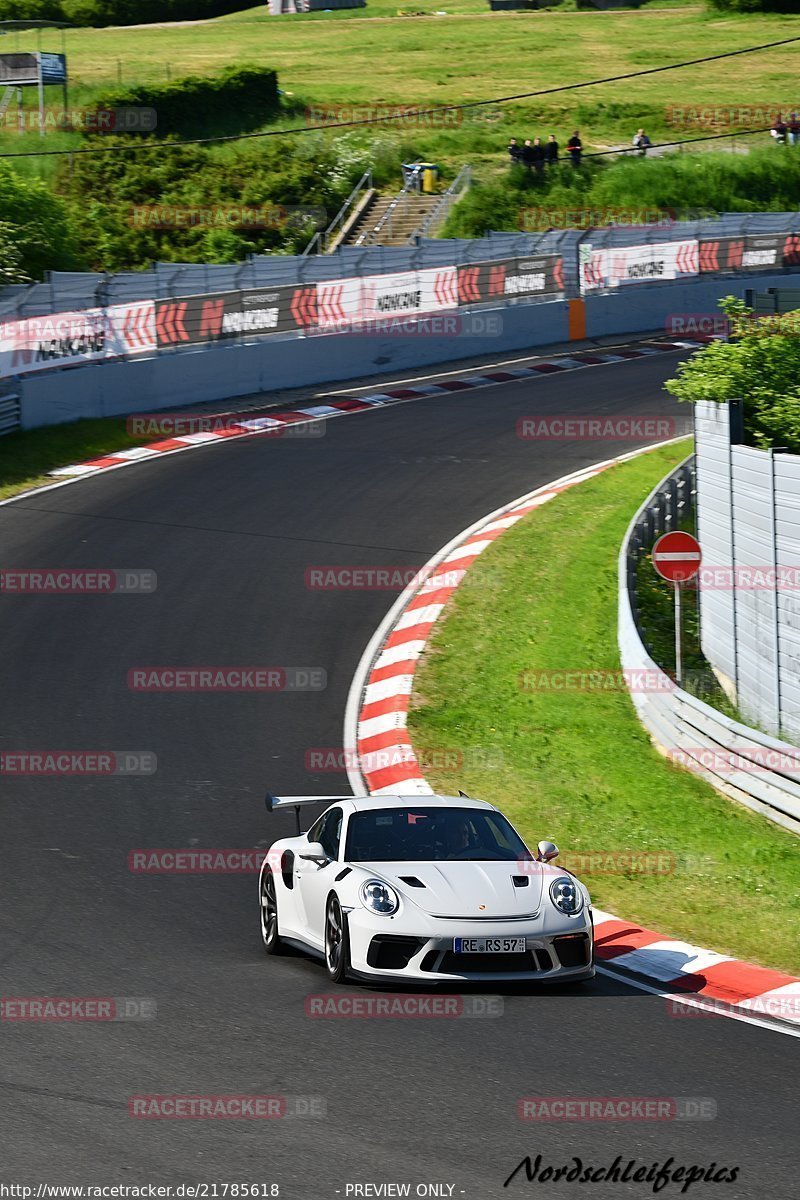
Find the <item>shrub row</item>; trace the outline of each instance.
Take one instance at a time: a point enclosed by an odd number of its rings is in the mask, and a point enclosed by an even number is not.
[[[256,6],[253,0],[0,0],[0,20],[53,20],[84,27],[120,26],[125,25],[207,19]]]
[[[188,76],[174,82],[161,85],[146,85],[104,92],[98,99],[98,108],[116,108],[139,107],[155,109],[157,116],[156,134],[160,136],[174,134],[189,136],[193,134],[211,135],[248,130],[263,124],[274,116],[280,105],[277,75],[274,70],[252,66],[230,67],[211,77]]]

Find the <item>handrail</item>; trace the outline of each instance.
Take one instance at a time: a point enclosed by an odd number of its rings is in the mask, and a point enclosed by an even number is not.
[[[407,245],[413,245],[418,237],[428,236],[442,224],[456,202],[471,187],[472,175],[470,164],[465,164],[460,170],[454,181],[427,215],[415,231],[407,239]]]
[[[319,253],[326,253],[332,239],[335,230],[340,229],[359,195],[364,191],[373,188],[373,181],[372,170],[368,169],[362,176],[328,227],[323,231],[316,232],[302,253],[303,258],[314,252]],[[323,247],[315,251],[314,247],[319,246]]]
[[[395,198],[372,229],[366,230],[356,239],[355,245],[371,245],[376,244],[376,239],[388,223],[389,237],[392,233],[394,217],[401,207],[404,214],[407,209],[410,198],[418,194],[415,178],[406,183],[401,191]]]

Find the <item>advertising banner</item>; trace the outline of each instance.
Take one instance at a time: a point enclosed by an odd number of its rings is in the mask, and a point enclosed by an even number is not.
[[[557,294],[563,291],[563,259],[559,254],[525,259],[515,258],[458,267],[458,295],[460,306],[484,301],[541,294]]]
[[[582,292],[603,288],[611,288],[639,283],[650,283],[681,278],[698,274],[698,242],[694,239],[689,240],[620,247],[595,248],[590,245],[580,246],[580,282]]]
[[[146,301],[136,304],[47,315],[0,323],[0,377],[80,364],[155,350],[155,302]]]
[[[800,235],[784,232],[700,240],[699,263],[701,273],[712,273],[728,271],[747,271],[780,270],[787,266],[794,266],[800,263]]]
[[[449,267],[365,277],[358,281],[361,286],[361,320],[372,322],[444,311],[456,308],[458,303],[456,267]]]

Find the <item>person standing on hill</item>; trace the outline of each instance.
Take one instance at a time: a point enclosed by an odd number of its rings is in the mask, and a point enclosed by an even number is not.
[[[577,129],[567,143],[567,149],[573,166],[576,167],[580,166],[583,146]]]
[[[646,156],[648,148],[652,145],[651,140],[642,127],[636,133],[632,141],[632,145],[638,149],[640,155]]]
[[[524,164],[529,170],[532,169],[534,161],[534,152],[531,139],[526,139],[522,151],[522,160]]]
[[[508,152],[510,159],[512,165],[516,165],[522,162],[522,149],[519,145],[517,139],[512,137],[509,142],[508,148]]]
[[[559,152],[559,146],[554,134],[550,134],[545,149],[545,157],[547,166],[554,165],[558,162]]]
[[[535,171],[539,174],[543,173],[545,162],[545,148],[542,146],[540,137],[536,136],[533,140],[533,144],[531,148],[532,160],[532,164]]]
[[[782,118],[780,112],[774,121],[770,131],[771,135],[778,145],[786,143],[787,127]]]
[[[790,117],[788,125],[788,141],[790,145],[796,145],[800,139],[800,118],[797,113],[793,112]]]

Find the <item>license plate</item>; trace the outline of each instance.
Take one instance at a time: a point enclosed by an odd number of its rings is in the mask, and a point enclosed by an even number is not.
[[[453,946],[455,953],[471,953],[504,954],[524,953],[526,949],[526,937],[481,938],[455,938]]]

